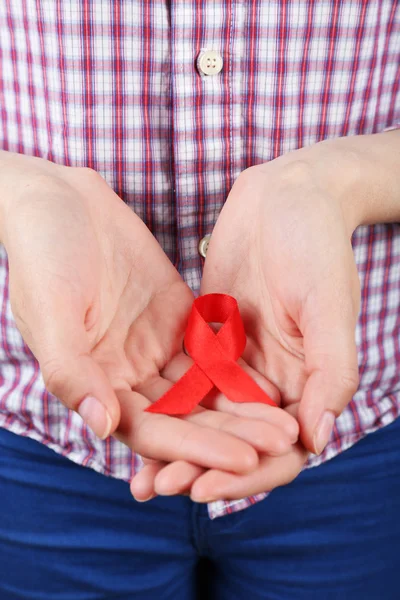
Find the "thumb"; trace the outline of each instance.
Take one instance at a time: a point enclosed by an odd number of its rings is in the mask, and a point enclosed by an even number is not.
[[[306,448],[316,454],[322,453],[332,433],[336,417],[340,415],[352,398],[358,387],[359,382],[357,352],[355,336],[356,315],[350,294],[345,307],[331,296],[330,301],[324,302],[322,298],[311,303],[313,316],[305,319],[305,325],[303,329],[305,360],[308,376],[300,403],[299,410],[300,438]]]
[[[39,363],[47,390],[58,398],[66,407],[79,413],[85,422],[99,438],[104,439],[114,432],[119,423],[120,417],[120,410],[119,403],[110,382],[101,368],[91,356],[88,336],[84,326],[84,319],[79,320],[65,309],[50,312],[39,325],[41,331],[36,337],[33,330],[30,337],[34,338],[31,348]]]

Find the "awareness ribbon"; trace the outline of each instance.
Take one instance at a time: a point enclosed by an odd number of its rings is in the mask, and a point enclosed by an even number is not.
[[[186,350],[194,361],[192,366],[161,398],[145,410],[148,412],[175,415],[189,414],[215,386],[230,400],[236,402],[259,402],[274,406],[278,406],[236,362],[246,347],[246,335],[237,302],[233,297],[225,294],[208,294],[197,298],[193,304],[186,329],[184,341]],[[216,334],[208,323],[222,323],[222,326]]]

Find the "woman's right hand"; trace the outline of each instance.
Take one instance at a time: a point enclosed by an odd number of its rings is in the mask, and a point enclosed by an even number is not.
[[[244,417],[236,410],[214,410],[200,409],[184,420],[143,412],[149,403],[157,398],[173,383],[161,374],[173,357],[184,365],[187,358],[181,351],[183,335],[193,295],[145,225],[122,201],[99,175],[90,169],[59,166],[41,159],[0,152],[0,238],[8,253],[10,278],[10,301],[17,326],[39,363],[47,389],[56,396],[70,409],[77,411],[99,437],[104,438],[113,433],[120,423],[122,396],[124,411],[120,438],[137,452],[151,458],[169,461],[188,460],[204,466],[241,473],[251,471],[258,463],[257,450],[281,454],[288,451],[297,435],[297,422],[282,411],[278,421],[276,413],[265,412],[261,418],[249,418],[248,406]],[[271,387],[267,390],[277,397]]]

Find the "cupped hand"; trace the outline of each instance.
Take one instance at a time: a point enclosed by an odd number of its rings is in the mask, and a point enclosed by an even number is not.
[[[117,435],[134,450],[150,458],[169,460],[183,459],[207,466],[242,473],[251,471],[258,463],[257,449],[269,450],[274,444],[264,442],[270,435],[272,425],[239,415],[225,415],[216,407],[200,410],[185,420],[144,413],[150,401],[157,399],[170,384],[163,372],[174,357],[184,365],[187,358],[181,350],[183,335],[193,295],[145,225],[120,199],[100,176],[91,170],[59,166],[40,159],[2,153],[0,159],[2,168],[1,239],[8,253],[10,273],[10,301],[17,325],[40,365],[47,388],[69,408],[78,412],[97,435],[103,438],[118,430]],[[274,446],[277,453],[289,451],[291,441],[283,431]],[[298,436],[295,421],[290,429]]]
[[[270,163],[250,168],[241,175],[233,187],[215,226],[208,249],[201,289],[202,293],[217,292],[232,294],[238,301],[248,337],[244,358],[252,368],[276,386],[280,393],[283,408],[299,419],[301,441],[282,457],[273,457],[261,454],[258,467],[252,474],[236,475],[214,470],[206,470],[195,464],[181,461],[170,465],[159,463],[148,464],[132,484],[133,493],[140,491],[169,494],[190,492],[194,500],[204,502],[222,498],[233,499],[265,491],[290,482],[300,473],[309,452],[322,452],[332,432],[334,421],[351,399],[358,386],[358,372],[355,330],[360,301],[359,282],[351,245],[352,215],[345,204],[353,176],[335,177],[335,164],[339,163],[337,146],[329,142],[308,149],[300,150]]]
[[[47,389],[55,395],[70,409],[77,410],[97,435],[104,438],[115,430],[121,416],[115,389],[129,390],[160,370],[177,351],[192,300],[192,294],[145,225],[123,202],[99,175],[92,170],[59,166],[40,159],[2,153],[2,169],[8,173],[6,184],[2,180],[2,190],[7,199],[1,206],[1,239],[7,251],[9,263],[11,307],[18,327],[40,365]]]
[[[358,369],[355,330],[360,304],[360,286],[351,244],[352,224],[346,205],[350,184],[335,168],[342,147],[330,142],[325,142],[308,149],[299,150],[269,163],[250,168],[238,178],[217,221],[208,250],[202,283],[202,293],[217,291],[232,294],[238,301],[248,337],[248,343],[244,357],[248,364],[272,382],[280,390],[283,407],[299,403],[298,414],[301,441],[310,452],[321,453],[329,439],[336,418],[350,401],[358,385]]]
[[[188,415],[178,418],[165,415],[143,412],[147,407],[169,389],[192,366],[192,360],[183,353],[178,353],[162,372],[162,377],[146,382],[134,392],[118,394],[121,402],[121,424],[116,433],[119,440],[140,450],[145,459],[145,466],[133,479],[131,490],[137,500],[147,500],[158,494],[169,495],[187,492],[193,480],[208,469],[214,469],[216,464],[221,465],[216,469],[223,475],[229,473],[247,474],[258,468],[258,455],[279,456],[290,454],[299,437],[297,420],[281,409],[264,404],[243,403],[239,404],[230,401],[220,393],[213,392]],[[275,402],[279,403],[279,392],[269,382],[242,362],[242,366],[268,394]],[[164,486],[164,475],[155,483],[156,474],[165,470],[166,477]]]

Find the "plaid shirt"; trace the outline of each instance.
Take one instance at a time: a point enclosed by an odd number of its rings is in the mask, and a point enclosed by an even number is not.
[[[203,268],[197,242],[212,230],[233,181],[248,166],[268,161],[282,154],[327,138],[382,131],[400,121],[400,4],[393,0],[62,0],[0,0],[0,148],[41,157],[66,165],[89,166],[96,169],[147,224],[192,289],[198,290]],[[400,226],[393,224],[358,228],[352,239],[362,287],[362,304],[357,330],[361,383],[351,403],[339,418],[325,453],[308,461],[310,468],[336,455],[367,434],[393,421],[400,412]],[[17,330],[9,304],[7,256],[2,247],[0,255],[0,426],[37,440],[78,463],[115,477],[129,480],[142,461],[112,437],[102,443],[83,424],[79,416],[67,410],[45,390],[38,365]],[[224,59],[221,73],[206,77],[196,68],[196,59],[204,49],[216,50]],[[244,508],[266,496],[262,494],[242,501],[211,503],[209,511],[211,518]]]

